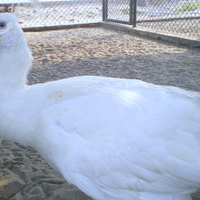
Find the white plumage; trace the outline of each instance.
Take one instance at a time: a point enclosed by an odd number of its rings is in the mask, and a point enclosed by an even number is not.
[[[200,185],[200,94],[172,87],[158,86],[135,80],[98,77],[78,77],[29,86],[25,84],[28,71],[31,65],[32,58],[31,53],[28,49],[23,33],[14,16],[10,14],[0,14],[0,133],[4,139],[18,142],[24,145],[31,146],[37,150],[49,164],[59,171],[68,182],[78,186],[82,191],[95,199],[102,200],[191,200],[189,194],[196,192]]]

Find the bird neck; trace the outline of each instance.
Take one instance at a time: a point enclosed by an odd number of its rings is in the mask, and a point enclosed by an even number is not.
[[[29,50],[26,44],[27,43],[21,43],[21,44],[13,46],[9,46],[0,50],[0,92],[4,90],[14,89],[20,87],[24,86],[26,83],[26,77],[29,70],[31,66],[32,60],[31,52]]]

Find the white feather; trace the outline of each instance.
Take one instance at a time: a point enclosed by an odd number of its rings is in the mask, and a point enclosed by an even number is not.
[[[110,200],[127,200],[131,199],[148,200],[191,200],[189,194],[196,192],[200,185],[200,94],[172,87],[152,85],[138,80],[119,79],[100,77],[77,77],[31,86],[27,86],[25,82],[32,58],[21,30],[17,24],[16,19],[11,14],[0,14],[0,22],[5,21],[7,25],[4,29],[0,28],[0,45],[3,44],[0,53],[0,108],[1,112],[0,119],[0,134],[6,139],[31,146],[37,150],[49,164],[59,171],[68,182],[77,186],[84,192],[95,199]],[[15,38],[9,38],[14,34]]]

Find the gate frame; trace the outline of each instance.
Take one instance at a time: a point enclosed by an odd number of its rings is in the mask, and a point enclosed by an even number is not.
[[[119,23],[123,24],[134,25],[132,26],[136,27],[136,14],[137,9],[136,7],[137,3],[136,1],[138,0],[130,0],[129,7],[130,10],[129,15],[129,21],[128,21],[113,19],[108,18],[108,0],[102,0],[103,2],[103,21]]]

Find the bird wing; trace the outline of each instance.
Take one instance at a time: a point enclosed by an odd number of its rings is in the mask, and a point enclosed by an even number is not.
[[[53,144],[52,158],[56,164],[55,166],[68,181],[76,185],[86,193],[93,197],[96,193],[95,199],[102,199],[102,192],[108,196],[117,199],[115,194],[127,194],[132,198],[138,198],[139,193],[146,191],[152,193],[176,193],[193,192],[194,188],[200,187],[200,157],[199,153],[200,147],[200,109],[199,96],[195,93],[190,93],[176,88],[148,85],[134,84],[134,87],[106,87],[99,91],[69,99],[53,105],[43,111],[43,125],[52,139],[48,144]]]

